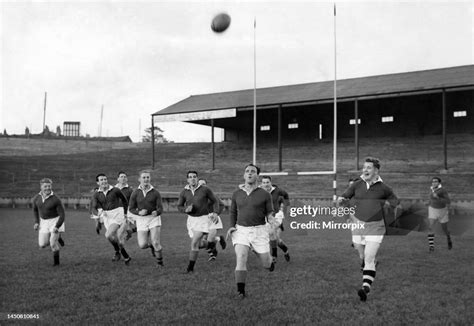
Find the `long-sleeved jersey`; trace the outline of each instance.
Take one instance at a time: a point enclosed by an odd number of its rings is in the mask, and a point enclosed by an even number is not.
[[[230,212],[230,226],[233,227],[237,224],[241,226],[253,226],[264,225],[266,222],[266,217],[273,212],[272,196],[267,191],[261,188],[257,188],[249,193],[241,185],[240,189],[234,192],[232,198]]]
[[[215,213],[219,213],[219,201],[212,191],[212,190],[205,186],[199,186],[193,189],[187,185],[180,194],[178,201],[178,210],[191,216],[200,216],[215,212]],[[190,206],[191,204],[193,209],[189,212],[185,212],[186,207]]]
[[[134,190],[130,198],[129,207],[130,212],[138,216],[140,210],[144,209],[148,210],[146,215],[150,215],[153,211],[157,211],[157,215],[161,215],[163,211],[162,199],[159,191],[152,187],[147,190],[146,191],[139,186],[138,189]]]
[[[124,214],[127,214],[128,202],[126,198],[120,189],[110,186],[106,191],[99,189],[93,194],[92,201],[92,208],[95,214],[98,208],[100,208],[106,211],[115,209],[122,206],[124,210]]]
[[[431,187],[431,190],[429,200],[429,206],[433,207],[438,209],[443,208],[450,204],[450,199],[448,193],[443,187],[439,186],[436,188]]]
[[[54,218],[59,217],[56,227],[59,228],[64,223],[65,217],[65,212],[64,207],[60,199],[53,193],[46,197],[43,197],[41,193],[38,193],[33,199],[33,210],[35,219],[35,223],[39,223],[39,218],[46,219],[50,219]]]
[[[382,220],[384,218],[383,207],[387,200],[391,206],[395,206],[399,204],[399,201],[391,188],[384,184],[380,178],[370,186],[365,180],[362,179],[355,181],[341,196],[348,199],[353,199],[355,210],[355,217],[360,220],[366,222],[370,222]]]

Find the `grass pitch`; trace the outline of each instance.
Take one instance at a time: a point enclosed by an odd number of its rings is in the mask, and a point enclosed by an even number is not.
[[[127,267],[123,262],[112,262],[113,249],[102,234],[96,235],[93,222],[86,211],[66,211],[66,245],[61,252],[61,267],[52,267],[52,255],[49,249],[37,249],[37,233],[33,229],[33,215],[29,209],[0,209],[1,286],[0,325],[9,322],[8,314],[37,314],[34,324],[119,324],[236,325],[273,324],[372,325],[385,324],[394,325],[419,324],[424,325],[473,324],[474,303],[472,271],[472,251],[474,240],[472,232],[453,236],[454,250],[447,251],[445,237],[436,236],[436,251],[429,255],[426,234],[413,232],[405,236],[386,237],[379,252],[377,276],[367,302],[361,303],[356,293],[362,278],[357,254],[350,245],[350,235],[348,230],[291,230],[287,224],[283,237],[290,248],[291,262],[286,264],[280,251],[276,270],[272,273],[262,269],[256,257],[249,256],[247,286],[248,297],[242,301],[236,300],[234,278],[235,257],[231,244],[225,251],[219,250],[218,261],[208,262],[206,253],[201,251],[193,275],[183,274],[187,264],[190,241],[187,236],[185,218],[182,214],[163,214],[162,240],[165,268],[157,269],[149,250],[138,249],[135,234],[126,247],[133,260]],[[226,228],[228,216],[224,215],[223,220]]]

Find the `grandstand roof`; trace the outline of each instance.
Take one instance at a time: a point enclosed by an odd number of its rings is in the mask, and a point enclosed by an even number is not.
[[[375,96],[398,96],[402,93],[409,93],[466,87],[474,87],[474,65],[445,68],[374,76],[337,80],[337,100],[343,100]],[[329,81],[263,88],[257,88],[257,107],[300,103],[312,103],[332,101],[334,94],[334,81]],[[197,95],[193,95],[151,115],[157,116],[228,109],[241,109],[253,107],[253,89]]]

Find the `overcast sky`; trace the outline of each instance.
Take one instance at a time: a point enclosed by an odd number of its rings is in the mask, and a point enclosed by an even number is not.
[[[330,80],[334,80],[334,27],[333,2],[325,1],[144,1],[138,2],[94,1],[6,2],[1,3],[1,130],[6,129],[9,134],[23,134],[26,126],[34,133],[42,132],[44,96],[47,91],[46,125],[53,131],[65,121],[81,121],[81,134],[97,136],[99,132],[101,106],[104,106],[102,136],[129,135],[136,142],[150,124],[151,114],[192,95],[254,88],[254,17],[257,21],[256,42],[257,88]],[[348,2],[337,2],[337,79],[474,64],[473,1]],[[191,128],[181,123],[159,123],[167,138],[176,141],[210,141],[210,131],[201,128]],[[231,27],[222,34],[213,33],[210,28],[211,18],[223,10],[232,17]]]

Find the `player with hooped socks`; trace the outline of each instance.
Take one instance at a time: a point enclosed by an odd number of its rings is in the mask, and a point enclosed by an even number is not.
[[[441,180],[439,177],[432,177],[432,184],[430,188],[430,192],[428,210],[429,231],[428,236],[429,251],[431,252],[435,250],[434,241],[435,236],[434,231],[434,225],[436,221],[439,221],[443,231],[445,234],[447,239],[448,249],[451,250],[453,245],[449,230],[448,231],[449,214],[449,210],[451,202],[448,193],[444,187],[442,187]]]
[[[365,159],[360,179],[355,181],[338,199],[339,204],[347,205],[351,199],[354,199],[355,214],[352,219],[357,223],[362,223],[365,227],[352,230],[352,240],[362,262],[363,272],[363,280],[362,287],[358,290],[358,294],[361,301],[366,301],[376,274],[376,255],[379,249],[386,231],[384,217],[383,206],[387,202],[394,207],[399,205],[399,201],[391,188],[384,184],[379,174],[380,164],[379,160],[375,158],[369,157]]]

